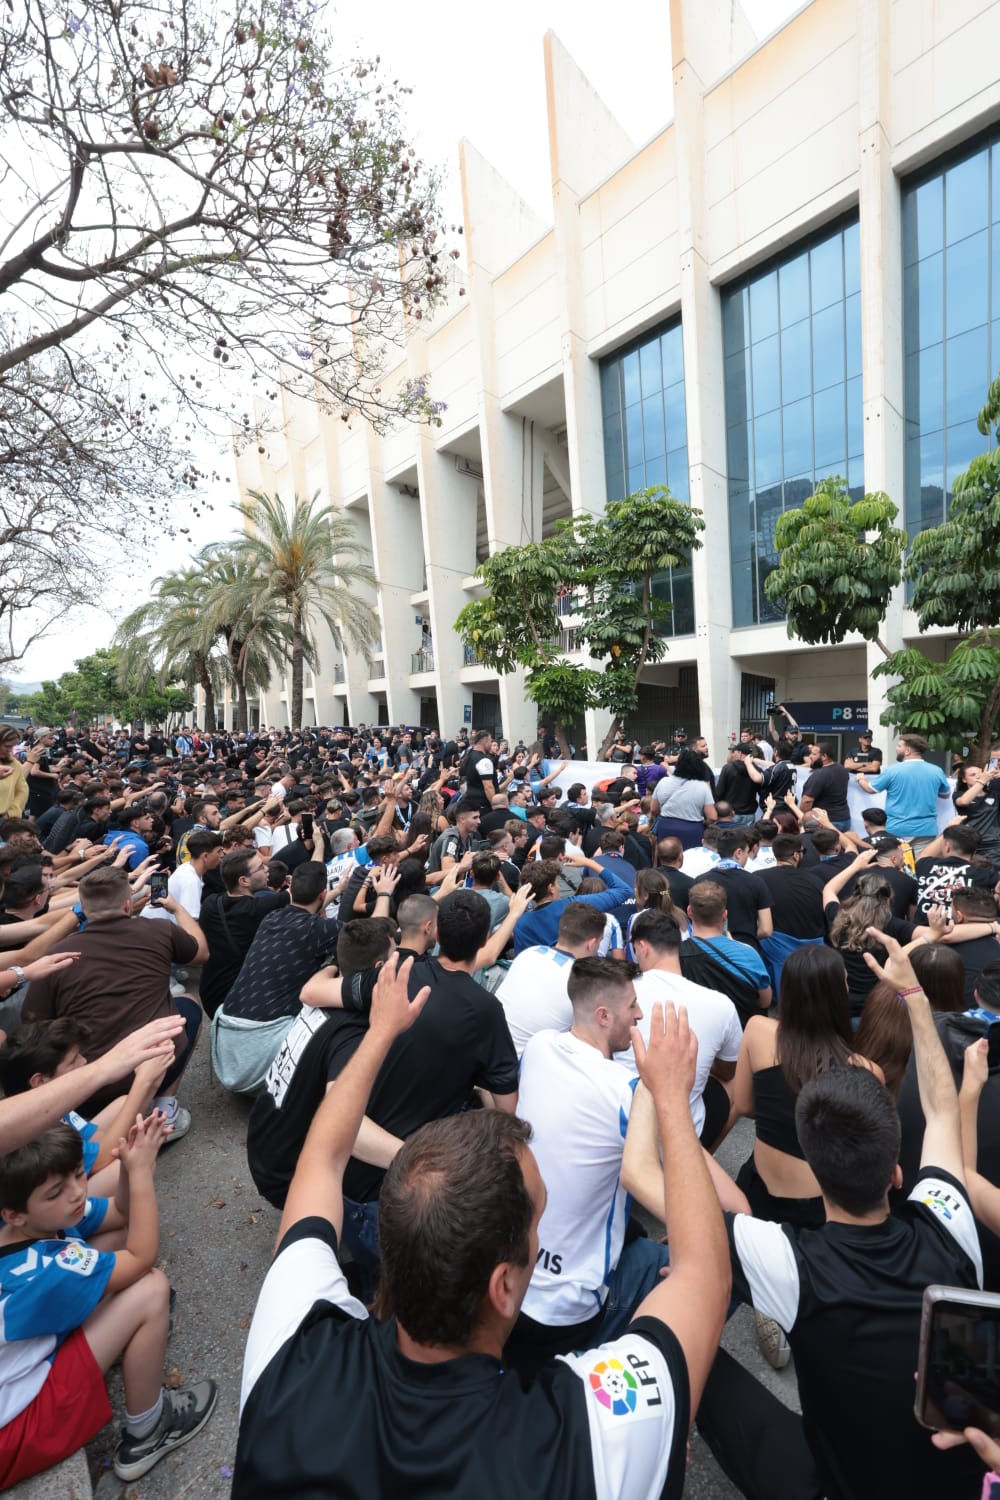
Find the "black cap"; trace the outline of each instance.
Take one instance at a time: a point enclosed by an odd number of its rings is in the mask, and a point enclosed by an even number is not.
[[[686,730],[683,726],[675,727],[673,734],[675,739],[681,737],[687,738]]]

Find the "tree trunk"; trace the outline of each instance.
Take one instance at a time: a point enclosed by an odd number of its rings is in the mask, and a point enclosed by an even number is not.
[[[292,621],[291,661],[291,700],[289,706],[289,725],[294,730],[301,729],[303,705],[303,671],[304,649],[303,625],[301,612],[296,606],[293,610]]]
[[[248,698],[245,682],[239,677],[236,686],[237,692],[236,715],[236,732],[248,732]]]
[[[202,667],[199,678],[204,695],[204,717],[206,722],[203,727],[214,730],[216,723],[216,710],[213,685],[208,670]]]
[[[619,716],[615,716],[612,720],[604,739],[600,747],[596,758],[600,761],[605,759],[610,749],[616,734],[622,726],[622,722]]]
[[[570,747],[564,724],[557,718],[553,718],[553,731],[559,747],[560,754],[560,758],[569,760],[571,753]]]

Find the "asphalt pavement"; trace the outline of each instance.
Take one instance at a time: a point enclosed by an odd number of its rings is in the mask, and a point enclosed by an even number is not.
[[[137,1482],[123,1487],[110,1470],[110,1456],[117,1438],[117,1424],[106,1429],[87,1449],[97,1500],[220,1500],[228,1496],[236,1443],[239,1391],[246,1332],[274,1244],[279,1215],[257,1194],[246,1166],[245,1143],[249,1103],[227,1093],[210,1075],[207,1036],[203,1034],[184,1081],[180,1098],[194,1118],[189,1135],[164,1151],[156,1172],[161,1220],[161,1264],[178,1294],[167,1358],[167,1381],[180,1385],[207,1375],[219,1382],[219,1402],[210,1423],[200,1435]],[[794,1367],[775,1373],[758,1353],[752,1312],[742,1307],[728,1324],[723,1345],[791,1406],[797,1405]],[[695,1432],[692,1436],[685,1496],[693,1500],[732,1500],[740,1493],[727,1481]],[[752,1125],[744,1120],[725,1143],[718,1157],[731,1172],[744,1160],[752,1142]],[[118,1371],[111,1376],[111,1400],[117,1419],[124,1407]]]

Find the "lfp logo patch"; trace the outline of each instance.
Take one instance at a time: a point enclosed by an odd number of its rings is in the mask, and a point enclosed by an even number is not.
[[[637,1401],[637,1381],[616,1357],[596,1363],[588,1378],[590,1386],[598,1402],[613,1415],[626,1415],[635,1411]]]

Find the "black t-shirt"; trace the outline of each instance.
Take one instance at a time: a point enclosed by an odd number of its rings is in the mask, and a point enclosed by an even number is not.
[[[858,1017],[862,1012],[865,1000],[877,982],[877,977],[867,964],[863,952],[844,948],[832,943],[843,959],[847,970],[849,997],[853,1016]],[[886,933],[903,945],[910,942],[916,929],[914,924],[891,916],[884,929]],[[833,901],[826,905],[824,914],[829,932],[841,908],[839,902]],[[869,949],[880,964],[884,964],[887,954],[885,949],[877,945]]]
[[[900,1088],[897,1106],[901,1127],[899,1162],[903,1176],[901,1194],[892,1194],[892,1201],[910,1193],[919,1175],[919,1163],[926,1123],[921,1103],[914,1059],[912,1054]],[[978,1038],[988,1035],[991,1025],[1000,1025],[1000,1018],[976,1008],[968,1013],[936,1014],[934,1019],[958,1089],[962,1083],[965,1051]],[[990,1183],[1000,1182],[1000,1068],[992,1068],[980,1096],[977,1138],[977,1169]],[[983,1286],[987,1291],[1000,1292],[1000,1237],[977,1220],[977,1228],[984,1266]]]
[[[757,800],[757,786],[751,780],[744,764],[739,759],[723,766],[718,777],[715,792],[715,801],[729,801],[735,815],[744,816],[756,813],[758,805]]]
[[[847,800],[847,795],[851,774],[840,764],[833,763],[813,770],[807,779],[801,794],[812,798],[815,806],[826,812],[832,822],[841,822],[850,820],[850,811]]]
[[[825,929],[821,890],[816,880],[806,871],[794,866],[777,864],[770,868],[756,872],[766,889],[770,899],[774,931],[800,940],[824,937]]]
[[[259,926],[270,912],[289,903],[288,892],[262,891],[255,895],[235,897],[212,894],[203,897],[199,920],[210,951],[209,959],[203,967],[200,986],[200,996],[206,1012],[210,1015],[221,1005],[238,974]]]
[[[417,1022],[394,1042],[371,1091],[367,1112],[370,1118],[394,1135],[404,1137],[428,1121],[457,1113],[467,1105],[475,1085],[500,1096],[517,1092],[518,1064],[501,1004],[468,974],[445,969],[435,958],[414,962],[409,983],[411,996],[428,984],[432,991]],[[345,1195],[359,1202],[377,1198],[384,1172],[352,1159],[344,1176]]]
[[[303,1006],[288,1032],[266,1076],[264,1087],[254,1103],[249,1120],[247,1139],[248,1165],[257,1190],[276,1207],[282,1209],[302,1146],[328,1083],[340,1073],[355,1051],[367,1029],[367,1018],[338,1010],[331,1011]]]
[[[863,752],[860,747],[856,750],[849,753],[844,759],[859,760],[864,760],[869,763],[877,762],[877,770],[864,773],[849,772],[850,775],[862,774],[875,775],[880,771],[883,759],[883,752],[872,745],[867,752]]]
[[[1000,777],[994,776],[987,781],[984,795],[961,807],[956,804],[957,812],[965,817],[966,825],[975,831],[980,837],[979,851],[995,859],[1000,852]]]
[[[491,832],[503,829],[507,821],[513,820],[514,816],[509,807],[486,811],[481,817],[479,827],[479,833],[481,837],[485,837]]]
[[[270,912],[259,926],[237,977],[226,996],[225,1014],[250,1021],[264,1022],[296,1014],[299,1008],[299,995],[304,984],[325,965],[334,962],[339,923],[295,906],[286,906]]]
[[[465,800],[467,804],[475,807],[486,808],[490,807],[490,801],[482,783],[490,781],[495,792],[497,785],[497,774],[495,762],[490,754],[484,749],[473,748],[469,750],[462,764],[460,774],[466,783]]]
[[[1000,962],[1000,943],[991,935],[952,945],[961,958],[965,972],[964,987],[964,1001],[970,1006],[975,1005],[975,988],[979,975],[987,965]]]
[[[855,856],[854,852],[846,850],[834,856],[817,856],[815,863],[808,865],[808,872],[811,878],[816,881],[821,891],[829,880],[853,863]],[[811,841],[807,836],[806,843],[807,848],[811,847]],[[806,866],[807,862],[804,857],[800,869]]]
[[[917,1367],[923,1292],[932,1282],[975,1289],[979,1284],[981,1266],[974,1218],[965,1189],[943,1169],[923,1167],[909,1200],[880,1224],[867,1226],[830,1223],[809,1231],[727,1213],[735,1293],[786,1330],[795,1360],[805,1431],[829,1500],[939,1500],[977,1495],[983,1474],[966,1448],[940,1453],[913,1416],[914,1372]]]
[[[953,895],[956,890],[973,887],[992,891],[996,883],[996,873],[992,866],[987,867],[973,864],[962,856],[941,856],[916,860],[915,872],[918,889],[916,923],[927,926],[929,908],[936,904],[943,905],[947,916],[951,916]]]
[[[598,1349],[550,1362],[528,1383],[489,1354],[469,1354],[436,1363],[412,1362],[399,1352],[395,1320],[379,1323],[351,1296],[337,1258],[337,1236],[329,1221],[316,1217],[297,1222],[284,1237],[265,1281],[248,1338],[244,1380],[248,1390],[237,1447],[232,1495],[248,1500],[284,1495],[303,1500],[337,1495],[350,1500],[397,1500],[408,1496],[535,1500],[598,1500],[615,1494],[681,1500],[690,1412],[686,1363],[674,1333],[657,1319],[637,1318],[622,1337]]]
[[[730,937],[758,948],[757,927],[758,913],[770,909],[769,890],[758,874],[746,871],[735,864],[729,866],[727,862],[719,861],[710,871],[694,880],[693,884],[712,882],[723,886],[727,894],[728,929]]]

